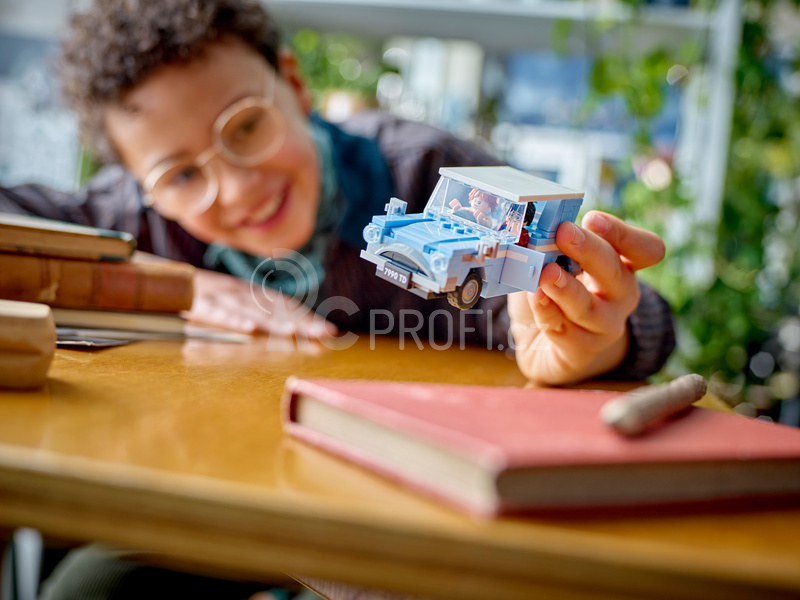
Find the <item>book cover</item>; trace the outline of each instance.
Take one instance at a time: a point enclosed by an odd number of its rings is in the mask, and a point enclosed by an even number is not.
[[[104,262],[61,259],[29,255],[0,253],[0,298],[11,300],[46,303],[53,307],[175,313],[190,309],[192,304],[194,267],[185,263],[163,260],[139,260],[139,252],[131,262]]]
[[[145,332],[169,334],[179,337],[184,336],[188,321],[176,314],[123,312],[95,310],[86,310],[62,308],[53,308],[52,310],[56,325],[60,328],[67,328]]]
[[[31,216],[6,213],[0,213],[0,251],[6,252],[87,260],[125,261],[131,257],[136,246],[135,240],[131,234],[74,224]]]
[[[253,339],[251,335],[190,322],[177,314],[120,312],[116,311],[86,310],[54,308],[52,310],[59,336],[89,338],[93,337],[132,341],[139,340],[174,339],[193,339],[214,342],[244,344],[250,343]]]
[[[502,388],[403,382],[291,379],[286,384],[283,415],[285,429],[290,434],[409,486],[477,514],[489,516],[504,512],[693,504],[735,499],[800,496],[800,430],[697,407],[644,436],[626,439],[599,419],[600,407],[622,392],[586,390]]]

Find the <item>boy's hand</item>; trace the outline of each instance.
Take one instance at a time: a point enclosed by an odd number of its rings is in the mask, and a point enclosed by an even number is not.
[[[249,283],[233,276],[206,270],[198,269],[195,274],[194,285],[194,299],[192,307],[185,315],[191,322],[247,333],[269,332],[281,335],[295,335],[318,340],[333,337],[337,332],[336,327],[309,309],[303,307],[296,301],[277,292],[264,294],[258,289],[258,299],[254,298]]]
[[[526,376],[537,383],[548,385],[568,384],[603,374],[618,367],[628,351],[627,319],[637,306],[640,294],[634,272],[656,264],[664,258],[664,242],[656,234],[627,224],[614,216],[591,210],[583,219],[582,227],[566,222],[559,227],[556,237],[557,245],[564,253],[578,262],[584,271],[576,279],[553,263],[543,269],[539,288],[535,293],[521,292],[509,296],[508,304],[519,367]]]

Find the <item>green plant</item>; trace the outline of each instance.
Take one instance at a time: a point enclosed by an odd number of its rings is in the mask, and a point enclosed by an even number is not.
[[[346,90],[361,96],[370,103],[374,103],[378,79],[387,70],[380,60],[380,44],[361,37],[340,33],[322,33],[309,29],[301,29],[291,35],[291,45],[298,58],[301,68],[314,97],[316,106],[320,106],[326,93],[332,90]]]
[[[697,200],[689,197],[679,175],[674,172],[668,186],[652,186],[638,176],[636,166],[657,156],[650,134],[651,122],[663,104],[669,68],[683,64],[690,76],[700,58],[699,47],[686,46],[674,54],[661,48],[637,54],[621,43],[616,50],[598,54],[594,63],[586,112],[610,97],[621,97],[636,122],[633,152],[617,174],[624,183],[617,212],[623,217],[662,234],[668,240],[668,257],[662,264],[641,274],[672,302],[679,328],[679,347],[668,368],[673,372],[696,371],[719,382],[717,392],[735,402],[757,398],[755,409],[768,410],[773,402],[798,393],[798,361],[780,361],[787,354],[773,343],[788,315],[796,318],[800,301],[800,255],[797,238],[800,208],[800,103],[783,82],[787,74],[798,77],[798,48],[796,39],[792,61],[780,60],[770,29],[776,6],[798,12],[800,0],[777,4],[764,0],[751,0],[745,4],[742,40],[736,76],[736,95],[721,220],[711,230],[692,221],[690,207]],[[754,369],[752,360],[767,351],[776,363],[773,368]],[[685,227],[684,235],[673,236],[665,223]],[[636,18],[620,28],[636,27]],[[637,9],[642,0],[628,0]]]
[[[783,400],[792,386],[776,385],[788,377],[797,379],[798,371],[789,364],[781,365],[782,349],[764,347],[778,332],[787,316],[797,316],[800,303],[800,257],[797,238],[800,191],[797,187],[800,170],[800,102],[783,83],[781,70],[798,74],[798,41],[794,40],[794,49],[780,48],[781,52],[792,51],[795,59],[782,65],[775,39],[770,32],[777,5],[792,9],[797,16],[800,2],[773,3],[760,0],[747,2],[736,82],[737,91],[722,216],[717,233],[715,278],[706,293],[695,297],[682,306],[679,314],[696,338],[703,339],[713,336],[717,341],[708,348],[719,352],[718,372],[725,381],[744,386],[744,400],[754,400],[755,409],[767,410],[775,400]],[[776,361],[776,368],[756,368],[751,359],[766,350]],[[713,357],[705,350],[698,358],[708,365]],[[731,310],[731,317],[726,319],[721,315]]]

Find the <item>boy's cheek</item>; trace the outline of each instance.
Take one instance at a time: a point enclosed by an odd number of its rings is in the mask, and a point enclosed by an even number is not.
[[[201,215],[197,217],[181,220],[178,222],[180,226],[197,239],[208,244],[220,242],[227,243],[221,228],[205,215]]]

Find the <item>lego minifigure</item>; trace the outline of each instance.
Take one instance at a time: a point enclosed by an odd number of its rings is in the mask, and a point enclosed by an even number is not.
[[[497,209],[498,203],[497,197],[484,191],[477,189],[472,189],[469,193],[469,204],[471,208],[464,207],[458,199],[453,199],[449,204],[456,216],[461,216],[473,220],[478,224],[485,227],[491,228],[493,223],[490,213]]]

